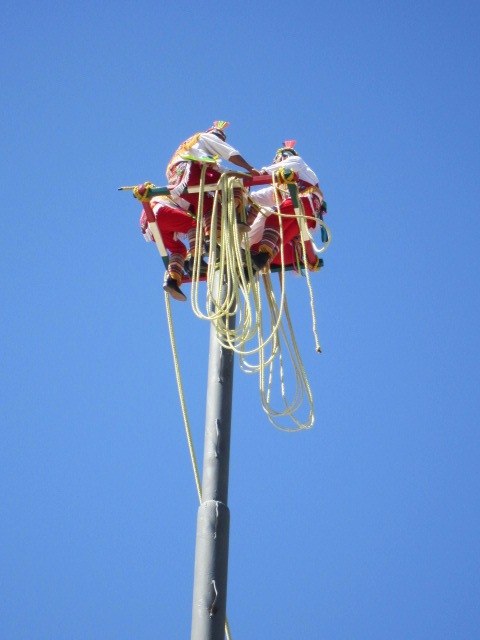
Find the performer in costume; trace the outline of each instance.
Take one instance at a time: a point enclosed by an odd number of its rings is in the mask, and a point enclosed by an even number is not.
[[[171,195],[177,204],[196,215],[198,211],[199,193],[182,193],[186,188],[199,185],[201,180],[202,164],[207,163],[205,178],[205,184],[217,183],[223,171],[216,159],[221,158],[245,170],[252,175],[260,175],[258,171],[251,166],[236,149],[227,143],[225,129],[230,123],[223,121],[215,121],[212,126],[205,132],[196,133],[180,145],[167,166],[166,174]],[[212,193],[205,193],[203,200],[204,231],[206,236],[210,235],[211,222],[214,197]],[[243,204],[241,189],[234,191],[236,206],[238,210]],[[248,231],[250,226],[245,226],[239,230]]]
[[[271,174],[275,173],[278,178],[277,187],[271,186],[250,193],[254,203],[258,206],[276,209],[276,194],[280,205],[279,210],[281,214],[295,215],[295,209],[286,184],[281,181],[293,171],[294,176],[290,175],[290,182],[293,176],[298,185],[301,208],[307,218],[306,223],[308,228],[313,230],[317,225],[317,218],[321,218],[325,210],[323,194],[318,185],[318,179],[315,173],[298,154],[294,147],[295,141],[291,140],[283,142],[283,147],[277,150],[273,163],[261,169],[261,174]],[[280,244],[279,217],[273,213],[265,219],[261,237],[259,237],[258,228],[262,226],[263,221],[259,214],[253,226],[250,236],[252,259],[255,270],[261,270],[270,262],[275,259],[279,252]],[[294,217],[282,218],[283,241],[285,248],[300,235],[299,221]],[[313,270],[320,268],[321,262],[310,247],[307,252],[308,262],[308,267]]]
[[[157,196],[151,199],[150,204],[155,215],[156,222],[161,234],[163,242],[169,254],[169,261],[163,287],[175,300],[186,301],[186,297],[180,288],[184,272],[184,266],[189,271],[195,251],[196,222],[194,217],[182,208],[169,196]],[[146,241],[155,241],[148,226],[148,221],[144,211],[139,219],[142,232]],[[178,234],[186,234],[191,258],[186,261],[187,253],[186,245],[179,239]],[[201,276],[206,274],[208,266],[202,259],[200,267]]]

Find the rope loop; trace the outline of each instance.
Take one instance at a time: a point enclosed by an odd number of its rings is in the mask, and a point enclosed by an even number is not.
[[[295,172],[291,169],[286,167],[283,167],[276,172],[276,178],[279,184],[296,184],[297,180],[297,176]]]
[[[313,398],[297,344],[288,309],[284,261],[283,219],[295,217],[303,229],[307,229],[307,217],[300,200],[300,210],[293,214],[281,214],[279,184],[295,183],[295,174],[290,170],[274,174],[272,178],[276,202],[275,213],[279,221],[281,268],[279,272],[280,298],[275,295],[269,272],[258,275],[253,269],[249,248],[248,236],[239,232],[238,221],[244,217],[242,210],[251,200],[238,177],[225,172],[219,179],[215,193],[210,223],[211,235],[218,237],[210,242],[208,253],[209,266],[206,283],[205,303],[200,302],[200,258],[203,247],[203,191],[205,184],[205,167],[203,167],[200,186],[191,295],[192,310],[197,317],[213,324],[219,344],[239,355],[241,368],[244,372],[258,374],[262,406],[270,422],[279,429],[290,431],[312,428],[314,421]],[[285,363],[282,351],[287,348],[295,380],[295,390],[291,401],[287,401]],[[305,273],[309,293],[316,352],[322,351],[317,334],[313,292],[307,267]],[[283,407],[280,411],[273,407],[273,379],[277,374],[280,380],[280,391]],[[308,265],[305,246],[305,238],[301,237],[297,259]],[[281,426],[278,420],[289,417],[296,425],[291,429]],[[308,406],[307,417],[301,420],[295,415],[306,402]],[[214,282],[216,273],[225,287],[223,294]],[[232,329],[228,320],[231,315],[237,315],[237,326]],[[318,270],[323,262],[318,258],[311,271]],[[321,253],[327,247],[315,248],[316,253]],[[238,199],[239,185],[243,192],[242,198]],[[311,240],[311,234],[308,229],[304,235]]]
[[[149,193],[150,189],[156,186],[150,182],[146,182],[141,185],[138,185],[133,188],[133,194],[135,198],[142,202],[150,201]]]

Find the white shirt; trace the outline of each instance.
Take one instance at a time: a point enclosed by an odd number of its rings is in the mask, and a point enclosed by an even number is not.
[[[289,155],[288,157],[281,161],[262,168],[264,170],[268,173],[271,174],[283,167],[290,169],[297,173],[299,180],[307,183],[313,186],[318,184],[318,178],[314,172],[305,162],[300,156]]]
[[[219,137],[212,133],[205,132],[201,134],[195,144],[184,153],[190,157],[200,159],[205,158],[205,156],[213,157],[217,156],[222,159],[227,160],[234,155],[240,155],[238,151]],[[178,154],[174,159],[171,164],[175,164],[182,161],[184,159]]]

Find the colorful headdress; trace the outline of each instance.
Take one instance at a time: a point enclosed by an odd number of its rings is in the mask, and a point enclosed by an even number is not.
[[[225,128],[229,126],[229,122],[219,120],[214,122],[212,127],[207,130],[207,133],[212,133],[223,139],[225,142],[226,138],[226,134],[224,130]]]
[[[291,155],[298,156],[298,154],[295,150],[294,147],[297,141],[293,140],[288,140],[283,142],[283,147],[279,148],[276,153],[275,158],[279,155]]]

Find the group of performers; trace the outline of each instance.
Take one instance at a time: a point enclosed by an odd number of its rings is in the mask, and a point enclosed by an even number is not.
[[[211,227],[215,194],[204,190],[202,203],[198,192],[187,192],[189,188],[199,186],[203,177],[204,185],[217,183],[225,170],[220,165],[221,160],[227,161],[253,176],[273,174],[278,178],[273,185],[249,192],[248,203],[245,202],[244,191],[241,187],[234,189],[234,198],[237,215],[237,225],[239,233],[248,234],[247,246],[250,251],[254,271],[261,271],[268,268],[270,264],[280,264],[280,242],[283,238],[283,259],[285,265],[296,264],[303,260],[303,253],[300,247],[300,225],[290,193],[281,176],[287,176],[297,184],[301,210],[308,227],[312,232],[326,211],[326,205],[315,173],[299,155],[295,148],[295,140],[286,141],[276,153],[272,164],[259,170],[250,165],[236,149],[227,143],[225,130],[229,123],[217,120],[207,131],[195,134],[181,144],[168,164],[166,172],[169,192],[168,196],[155,196],[150,202],[166,249],[169,255],[169,262],[163,288],[176,300],[185,301],[186,297],[181,288],[185,273],[191,276],[195,252],[196,218],[199,205],[203,203],[203,233],[206,247],[212,235],[215,241],[219,240],[220,216],[217,216],[217,229],[212,232]],[[322,263],[307,240],[306,245],[306,267],[313,271],[319,270]],[[145,213],[140,217],[140,225],[146,241],[154,240],[149,231]],[[207,262],[200,256],[200,275],[206,275],[208,267]],[[282,214],[282,236],[278,213]],[[187,247],[181,238],[186,238]]]

